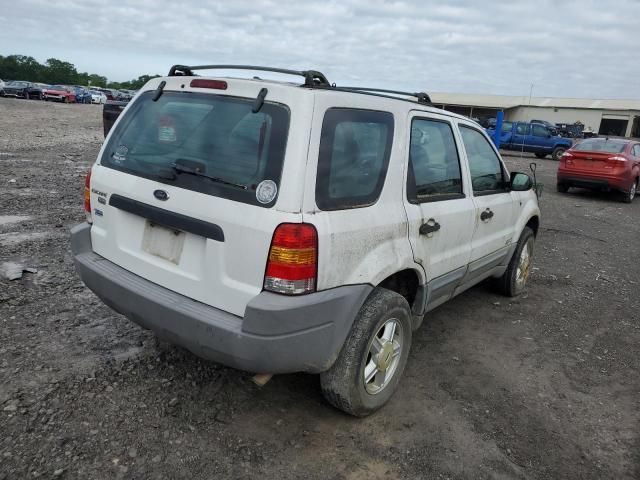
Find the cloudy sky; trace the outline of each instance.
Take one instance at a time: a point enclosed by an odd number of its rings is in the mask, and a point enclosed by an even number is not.
[[[508,1],[499,6],[494,1],[380,0],[218,0],[22,0],[11,3],[19,8],[0,10],[0,54],[27,54],[42,62],[51,57],[73,62],[79,70],[105,75],[111,80],[124,81],[146,73],[164,74],[173,63],[235,63],[322,70],[333,83],[414,90],[527,95],[532,84],[534,96],[556,96],[602,98],[640,98],[640,0],[591,1],[547,0]]]

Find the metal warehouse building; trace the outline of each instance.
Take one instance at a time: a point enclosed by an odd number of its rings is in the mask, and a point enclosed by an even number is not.
[[[431,98],[435,106],[474,118],[495,117],[497,111],[504,111],[506,121],[516,121],[544,120],[554,123],[565,123],[572,124],[578,121],[583,123],[585,128],[589,128],[601,135],[640,137],[640,100],[604,100],[569,98],[557,98],[513,96],[443,93],[431,93]]]

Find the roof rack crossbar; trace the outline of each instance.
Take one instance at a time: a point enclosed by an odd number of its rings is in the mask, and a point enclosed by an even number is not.
[[[348,90],[353,91],[358,91],[379,93],[383,93],[387,94],[408,96],[417,98],[418,103],[423,103],[429,105],[433,104],[430,97],[427,93],[423,92],[408,92],[393,90],[376,88],[360,87],[340,87],[336,87],[336,88]]]
[[[192,76],[194,70],[209,70],[214,69],[264,71],[292,75],[301,76],[305,78],[304,86],[310,87],[317,86],[326,86],[330,85],[325,75],[318,71],[312,70],[308,70],[302,71],[261,66],[241,65],[200,65],[196,66],[174,65],[169,72],[169,76],[180,76],[178,75]]]

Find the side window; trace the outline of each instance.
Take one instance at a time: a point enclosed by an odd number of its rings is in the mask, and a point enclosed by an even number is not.
[[[544,126],[536,124],[532,124],[532,135],[534,136],[545,137],[548,135],[548,131]]]
[[[510,133],[512,130],[512,122],[511,122],[505,121],[507,122],[503,122],[502,126],[501,133]]]
[[[460,129],[470,168],[473,189],[474,193],[479,194],[499,193],[505,191],[504,172],[499,158],[484,135],[472,128],[460,124]]]
[[[634,147],[633,152],[632,152],[634,156],[639,157],[640,157],[640,144],[636,144]]]
[[[449,123],[441,121],[416,118],[412,121],[407,186],[407,192],[409,201],[417,203],[463,197],[460,164],[452,129]]]
[[[516,133],[520,135],[526,135],[528,134],[529,126],[528,124],[520,123],[518,125],[517,123]]]
[[[321,134],[316,183],[316,203],[321,210],[335,210],[368,206],[376,202],[384,185],[392,144],[394,123],[392,114],[387,112],[336,108],[331,108],[325,113]]]

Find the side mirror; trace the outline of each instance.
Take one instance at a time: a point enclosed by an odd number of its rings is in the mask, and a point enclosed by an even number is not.
[[[527,191],[531,189],[533,185],[533,181],[530,176],[524,173],[516,172],[511,174],[510,181],[510,189],[513,191]]]

